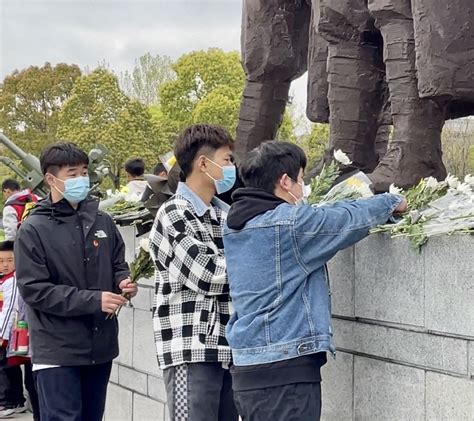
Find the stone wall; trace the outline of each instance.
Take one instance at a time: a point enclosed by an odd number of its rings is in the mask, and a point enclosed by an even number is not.
[[[474,237],[466,235],[445,236],[431,239],[420,253],[414,251],[405,239],[390,239],[382,235],[373,235],[354,247],[340,253],[330,264],[333,299],[333,320],[336,344],[339,351],[335,361],[330,361],[323,371],[323,419],[327,421],[358,420],[428,420],[473,421],[474,415]]]
[[[474,254],[474,237],[463,235],[431,239],[420,253],[414,251],[405,239],[390,239],[382,235],[373,235],[356,246],[338,254],[330,265],[335,337],[338,350],[336,361],[331,360],[323,369],[323,421],[370,420],[431,420],[474,421],[474,267],[472,261]],[[124,308],[119,316],[121,353],[113,367],[105,417],[105,421],[160,421],[168,419],[166,396],[161,373],[156,363],[150,310],[152,306],[153,280],[144,280],[140,283],[139,294],[133,301],[133,308]],[[137,244],[132,228],[121,229],[127,244],[129,260]]]
[[[153,304],[154,284],[153,279],[144,279],[139,282],[139,292],[132,302],[133,307],[124,307],[119,316],[120,329],[119,333],[120,355],[114,362],[109,387],[105,415],[105,421],[161,421],[169,419],[166,404],[166,395],[161,371],[158,367],[155,351],[152,326],[151,309]],[[129,226],[120,229],[127,246],[127,260],[131,261],[139,240],[135,238],[135,230]]]

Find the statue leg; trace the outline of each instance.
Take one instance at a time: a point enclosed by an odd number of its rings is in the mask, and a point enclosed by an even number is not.
[[[306,114],[309,120],[313,122],[324,123],[329,123],[329,117],[328,91],[327,72],[328,44],[318,31],[320,0],[312,0],[312,4],[308,51],[308,73],[307,96],[307,103]]]
[[[376,20],[376,24],[382,32],[384,43],[384,56],[386,68],[386,75],[390,93],[391,111],[394,129],[393,137],[388,150],[384,157],[370,177],[374,183],[375,190],[386,191],[391,183],[401,187],[407,187],[413,185],[421,178],[431,176],[442,179],[446,176],[446,171],[442,161],[441,142],[441,132],[445,118],[445,106],[442,102],[429,99],[419,99],[415,62],[414,30],[410,4],[410,0],[397,0],[396,6],[389,1],[371,0],[369,4],[370,9]]]
[[[281,123],[288,98],[288,94],[291,81],[302,75],[307,69],[307,55],[310,13],[310,5],[304,0],[291,1],[283,0],[244,0],[243,11],[242,36],[242,54],[243,64],[247,77],[240,110],[237,130],[235,151],[238,157],[267,140],[274,139],[278,128]]]
[[[384,102],[383,89],[385,68],[383,63],[381,35],[374,25],[365,1],[329,0],[317,0],[312,4],[320,3],[318,29],[319,33],[329,42],[327,67],[329,88],[328,93],[330,133],[329,147],[324,156],[324,162],[332,161],[332,152],[337,149],[344,151],[353,162],[354,167],[367,172],[373,171],[379,161],[375,150],[375,144],[380,116]]]

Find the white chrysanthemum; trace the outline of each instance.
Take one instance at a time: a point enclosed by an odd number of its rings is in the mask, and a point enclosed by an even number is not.
[[[336,150],[335,150],[333,154],[335,160],[344,165],[348,165],[352,164],[352,162],[344,152],[340,149]]]
[[[457,191],[462,193],[470,195],[472,192],[471,186],[467,183],[459,183],[456,188]]]
[[[448,174],[445,180],[450,188],[457,188],[458,184],[459,186],[459,182],[458,178],[450,174]]]
[[[467,174],[464,179],[464,182],[472,186],[474,186],[474,176],[470,175],[472,174]]]
[[[142,238],[139,243],[140,248],[141,248],[148,253],[149,253],[150,249],[150,240],[147,238]]]
[[[439,186],[439,182],[433,177],[431,176],[426,179],[426,186],[429,188],[434,190],[435,189]]]
[[[392,183],[389,187],[389,193],[394,194],[400,195],[402,193],[402,189],[398,187],[397,187]]]

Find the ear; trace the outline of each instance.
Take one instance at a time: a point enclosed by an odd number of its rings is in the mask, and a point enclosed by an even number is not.
[[[287,191],[291,189],[293,185],[293,182],[291,178],[286,174],[287,173],[283,174],[279,181],[279,185],[283,190]]]
[[[197,157],[195,163],[195,168],[200,171],[203,172],[207,172],[207,160],[205,156],[206,155],[201,155]]]
[[[47,184],[51,187],[54,185],[56,185],[56,181],[55,177],[51,174],[50,173],[46,173],[44,177],[45,180]]]

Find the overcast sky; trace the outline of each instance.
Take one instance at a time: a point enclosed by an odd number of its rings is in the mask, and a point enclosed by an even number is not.
[[[117,74],[132,67],[135,59],[146,53],[166,55],[176,58],[189,51],[218,47],[226,51],[240,50],[241,0],[94,0],[0,0],[0,80],[14,70],[34,65],[42,65],[46,60],[54,64],[59,62],[76,63],[82,68],[86,67],[93,68],[104,59]],[[293,84],[292,90],[299,108],[303,109],[306,96],[306,83],[304,77]]]

